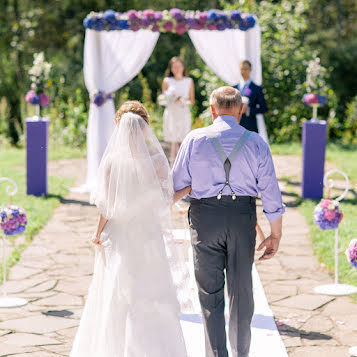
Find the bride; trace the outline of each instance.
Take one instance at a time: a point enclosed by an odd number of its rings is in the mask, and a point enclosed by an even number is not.
[[[99,167],[97,188],[92,192],[91,200],[98,208],[101,213],[96,236],[93,238],[96,248],[93,277],[70,357],[186,357],[187,353],[179,319],[180,303],[188,303],[183,294],[185,282],[188,278],[184,264],[169,232],[169,220],[167,216],[172,200],[177,200],[189,193],[190,186],[174,194],[169,165],[159,142],[149,126],[149,115],[140,102],[130,101],[123,104],[116,114],[116,126]]]

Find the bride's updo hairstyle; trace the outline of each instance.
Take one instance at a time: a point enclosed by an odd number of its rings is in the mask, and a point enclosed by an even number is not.
[[[130,112],[138,115],[141,117],[149,124],[149,115],[146,109],[143,105],[143,104],[138,101],[125,101],[127,102],[123,103],[116,113],[115,120],[116,124],[118,124],[123,114]]]

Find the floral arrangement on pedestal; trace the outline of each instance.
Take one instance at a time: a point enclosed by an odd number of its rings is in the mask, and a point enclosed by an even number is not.
[[[343,213],[340,209],[338,201],[329,199],[322,199],[319,204],[315,207],[314,212],[314,222],[318,225],[320,229],[325,230],[332,230],[337,228],[343,217]]]
[[[208,11],[183,11],[174,7],[173,9],[161,11],[156,11],[149,9],[141,11],[131,10],[125,13],[116,12],[112,10],[108,10],[104,12],[92,12],[85,18],[83,23],[85,28],[97,31],[103,31],[126,30],[137,31],[141,29],[146,29],[155,32],[172,32],[181,35],[190,30],[215,30],[222,31],[228,29],[238,29],[245,31],[255,26],[256,20],[254,15],[234,10],[228,12],[220,10],[212,9]]]
[[[9,205],[0,211],[0,229],[4,230],[5,235],[12,235],[24,233],[27,223],[26,213],[24,209],[15,205]]]
[[[345,253],[349,263],[355,268],[357,269],[357,239],[355,238],[356,239],[352,239]]]
[[[304,94],[303,99],[304,103],[308,106],[313,107],[313,120],[317,120],[317,107],[323,106],[327,104],[327,97],[323,94],[326,89],[326,85],[325,78],[327,70],[320,64],[320,58],[316,57],[315,59],[310,61],[308,65],[307,70],[306,85],[308,93]]]
[[[31,89],[26,95],[25,100],[29,103],[37,106],[37,108],[47,106],[49,105],[50,99],[49,95],[45,92],[48,87],[51,86],[51,81],[49,80],[49,76],[51,68],[51,64],[45,61],[43,52],[34,54],[34,58],[33,65],[28,72],[30,77],[31,83]]]

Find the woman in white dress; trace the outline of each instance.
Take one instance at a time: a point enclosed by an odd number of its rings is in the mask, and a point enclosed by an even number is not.
[[[173,57],[169,62],[162,85],[162,90],[163,94],[166,98],[164,117],[163,132],[165,141],[170,143],[170,161],[172,165],[177,154],[180,144],[191,129],[191,115],[189,105],[194,105],[194,85],[193,80],[189,77],[182,61],[179,57]]]
[[[171,203],[189,193],[190,187],[173,194],[172,181],[168,162],[158,141],[148,124],[148,113],[141,103],[132,101],[124,103],[115,116],[117,124],[109,142],[99,168],[97,188],[91,193],[91,202],[97,206],[100,212],[100,218],[96,235],[93,239],[96,249],[93,277],[70,357],[188,357],[178,315],[180,310],[177,294],[189,278],[184,263],[180,258],[172,237],[168,234],[169,222],[167,216]]]

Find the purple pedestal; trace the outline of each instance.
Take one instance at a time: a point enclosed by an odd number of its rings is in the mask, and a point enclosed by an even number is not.
[[[47,169],[48,153],[48,136],[49,120],[43,117],[41,121],[36,121],[31,118],[26,118],[26,132],[27,164],[27,194],[36,196],[47,195],[48,191]]]
[[[312,199],[321,199],[323,196],[323,181],[324,173],[325,153],[327,133],[327,128],[326,121],[322,121],[316,122],[306,121],[303,125],[302,139],[303,155],[303,166],[302,189],[302,197]]]

